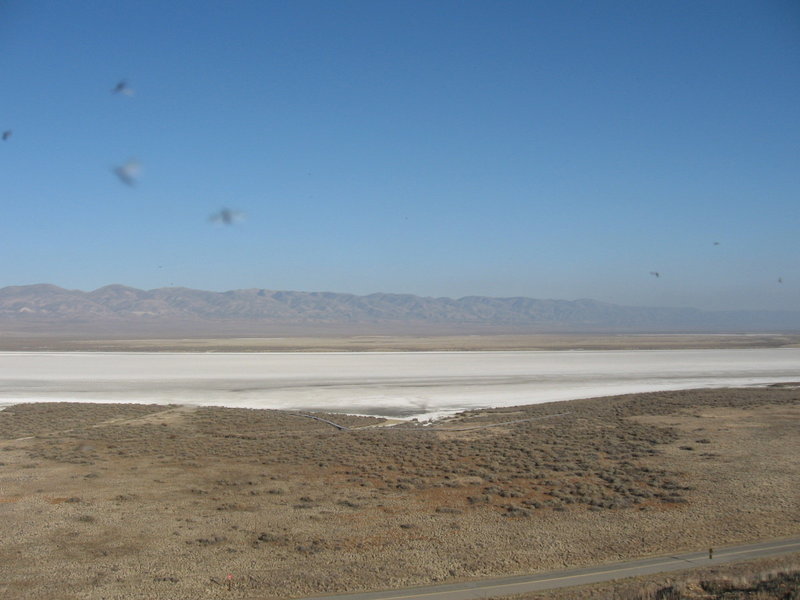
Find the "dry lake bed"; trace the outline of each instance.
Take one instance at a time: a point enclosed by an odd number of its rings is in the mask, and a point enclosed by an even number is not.
[[[468,409],[507,406],[649,391],[755,385],[800,380],[800,348],[742,349],[452,352],[322,352],[217,353],[111,352],[0,352],[0,404],[40,401],[126,402],[326,411],[378,416],[433,418]]]

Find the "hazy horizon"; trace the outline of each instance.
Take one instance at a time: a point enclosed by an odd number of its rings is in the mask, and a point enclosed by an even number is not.
[[[622,307],[641,308],[680,308],[713,312],[800,312],[800,307],[795,307],[788,309],[763,309],[748,307],[736,307],[725,309],[704,309],[696,306],[682,305],[669,306],[665,305],[637,305],[606,301],[595,298],[556,298],[525,296],[507,296],[484,294],[467,294],[463,296],[439,296],[415,294],[394,290],[377,290],[361,294],[347,291],[335,290],[302,290],[296,289],[288,290],[256,286],[222,289],[197,288],[185,286],[163,286],[151,288],[139,288],[124,283],[116,282],[107,284],[94,288],[82,288],[62,286],[48,282],[38,282],[30,284],[1,286],[0,290],[9,287],[48,286],[52,285],[68,291],[76,291],[88,294],[105,288],[122,287],[147,292],[172,289],[185,289],[203,292],[221,293],[254,290],[262,290],[270,292],[283,292],[305,294],[331,294],[345,296],[356,296],[361,297],[373,295],[404,296],[409,295],[425,299],[444,300],[459,300],[469,298],[488,298],[502,300],[521,298],[551,302],[580,302],[585,301],[607,303]]]
[[[0,106],[0,168],[6,214],[0,229],[3,264],[0,287],[47,282],[68,289],[94,290],[117,281],[143,290],[174,286],[215,291],[256,288],[356,294],[395,293],[437,298],[476,296],[599,301],[625,306],[689,307],[707,310],[797,310],[800,305],[800,210],[800,153],[796,152],[800,121],[800,10],[795,2],[553,3],[520,1],[432,2],[189,2],[42,4],[8,2],[0,4],[0,64],[5,76]]]

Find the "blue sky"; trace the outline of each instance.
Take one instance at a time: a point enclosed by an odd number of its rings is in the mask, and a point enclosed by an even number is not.
[[[14,133],[0,145],[0,179],[4,217],[0,223],[0,286],[46,282],[85,291],[116,282],[147,289],[172,285],[218,290],[253,288],[369,293],[380,291],[456,297],[476,295],[571,299],[591,298],[623,304],[712,308],[800,309],[800,4],[793,0],[680,2],[394,1],[92,2],[0,0],[0,130]],[[143,165],[136,187],[125,186],[111,171],[133,157]],[[207,218],[224,206],[243,212],[247,219],[229,226],[215,225]],[[131,97],[110,91],[123,78],[135,92]]]

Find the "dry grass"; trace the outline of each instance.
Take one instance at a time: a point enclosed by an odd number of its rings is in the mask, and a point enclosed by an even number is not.
[[[465,431],[435,431],[415,426],[374,427],[381,419],[320,415],[351,428],[344,430],[287,412],[240,409],[72,404],[17,405],[0,413],[0,595],[17,598],[275,598],[523,573],[799,533],[800,529],[800,391],[789,386],[763,389],[667,392],[462,413],[439,428],[513,421],[569,411],[569,415]],[[235,576],[228,590],[227,573]]]

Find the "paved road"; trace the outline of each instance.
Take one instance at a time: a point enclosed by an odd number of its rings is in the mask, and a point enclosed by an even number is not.
[[[509,577],[460,583],[353,594],[318,596],[305,600],[406,600],[423,597],[427,600],[467,600],[525,593],[608,581],[616,579],[703,567],[780,555],[800,551],[800,537],[714,549],[713,559],[709,559],[708,551],[668,555],[585,568],[556,571],[535,575]]]

